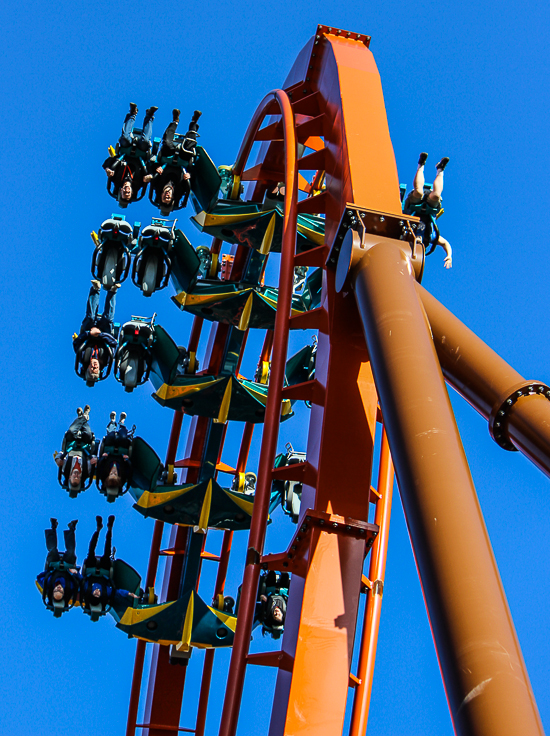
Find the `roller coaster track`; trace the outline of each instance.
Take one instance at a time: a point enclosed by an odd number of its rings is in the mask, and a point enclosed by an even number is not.
[[[341,735],[349,689],[354,691],[350,735],[358,736],[366,731],[383,589],[393,481],[393,459],[455,730],[461,734],[543,734],[542,728],[441,374],[489,420],[492,436],[506,449],[520,449],[548,475],[550,470],[550,390],[539,382],[525,381],[418,285],[424,254],[407,240],[399,195],[399,185],[378,72],[366,36],[321,26],[297,58],[282,89],[267,93],[254,114],[233,168],[235,198],[241,182],[248,183],[247,199],[256,203],[280,180],[286,185],[277,315],[273,332],[267,331],[259,363],[272,359],[254,506],[237,625],[219,734],[229,736],[236,734],[247,664],[278,668],[269,735]],[[186,668],[170,666],[168,648],[154,645],[148,676],[144,722],[136,723],[146,644],[138,640],[126,736],[140,729],[151,736],[182,732],[204,733],[215,650],[206,651],[195,728],[179,726]],[[281,652],[248,654],[260,569],[289,570],[293,575]],[[197,482],[206,468],[219,468],[227,425],[193,417],[184,461],[175,462],[183,413],[176,411],[166,461],[186,470],[186,482]],[[302,513],[291,546],[275,555],[263,555],[271,485],[274,478],[303,482]],[[205,536],[183,527],[172,527],[162,597],[173,601],[191,580],[198,586]],[[306,463],[274,471],[282,399],[306,399],[312,403]],[[317,329],[320,336],[314,380],[283,388],[290,328]],[[298,317],[290,317],[294,267],[299,265],[324,268],[322,306]],[[229,351],[238,351],[237,373],[246,343],[246,334],[229,325],[212,324],[205,371],[219,373]],[[297,216],[305,213],[325,216],[325,244],[295,255]],[[357,674],[350,671],[361,594],[367,594]],[[223,592],[233,533],[225,531],[214,594]],[[155,581],[162,535],[162,523],[156,521],[146,585]],[[238,282],[245,271],[249,248],[236,245],[230,279]],[[235,473],[245,470],[254,424],[245,424]],[[377,487],[371,486],[377,425],[381,439]],[[189,349],[196,354],[203,321],[195,317]],[[254,142],[263,143],[255,165],[246,168]],[[496,651],[507,651],[508,671],[504,672]],[[463,590],[464,570],[471,578],[470,593]],[[365,555],[371,553],[368,576],[363,574]],[[221,242],[215,240],[211,251],[219,253]],[[314,172],[309,182],[302,171]]]

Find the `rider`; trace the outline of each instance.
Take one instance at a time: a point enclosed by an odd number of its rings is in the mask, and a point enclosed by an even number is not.
[[[151,162],[149,170],[153,173],[149,196],[151,203],[160,208],[162,216],[168,216],[172,210],[181,209],[185,204],[190,191],[190,173],[182,166],[169,163],[163,165],[159,163]],[[179,121],[180,109],[173,109],[173,119],[164,132],[160,149],[157,156],[159,162],[165,157],[175,156],[179,145],[174,142],[174,137]],[[197,123],[192,121],[186,137],[196,138]]]
[[[260,588],[265,591],[260,595],[256,606],[255,619],[261,623],[263,633],[270,633],[273,638],[278,638],[284,630],[288,598],[288,590],[290,583],[290,577],[288,573],[282,573],[278,574],[270,570],[260,582]]]
[[[442,210],[441,201],[441,196],[443,188],[443,172],[449,161],[449,157],[444,157],[436,166],[437,173],[431,190],[424,190],[424,166],[428,157],[428,153],[422,152],[419,158],[417,171],[413,183],[413,190],[408,193],[403,204],[403,213],[419,217],[423,226],[420,237],[429,255],[439,244],[445,251],[446,255],[443,266],[448,269],[452,267],[452,249],[447,240],[440,235],[436,222],[437,217]]]
[[[77,520],[69,522],[68,529],[64,531],[65,552],[59,553],[57,546],[57,531],[58,521],[54,518],[50,518],[51,528],[45,530],[46,544],[48,552],[44,571],[37,576],[37,582],[42,591],[42,598],[47,608],[54,611],[54,615],[59,616],[75,604],[79,595],[81,579],[76,566],[76,549],[75,531]]]
[[[87,557],[84,563],[86,571],[82,579],[82,606],[85,613],[92,613],[91,606],[101,606],[102,612],[114,603],[116,598],[120,601],[127,601],[129,605],[133,605],[131,598],[138,598],[135,594],[125,590],[115,588],[111,575],[111,570],[113,561],[112,554],[112,529],[115,518],[112,514],[108,519],[104,551],[102,557],[96,557],[95,552],[100,532],[103,527],[103,521],[101,516],[96,516],[96,529],[91,538]]]
[[[97,482],[100,490],[117,488],[119,493],[130,483],[132,475],[132,468],[130,459],[128,454],[115,455],[103,452],[97,464],[96,473]],[[116,412],[111,412],[104,443],[110,443],[129,448],[135,427],[129,432],[125,425],[125,421],[127,416],[125,412],[121,412],[118,427],[116,421]]]
[[[148,108],[145,115],[142,132],[137,134],[132,132],[138,110],[136,103],[130,103],[130,108],[123,123],[122,132],[118,142],[118,149],[116,154],[107,158],[103,164],[108,178],[108,190],[110,195],[118,201],[119,205],[123,208],[127,207],[130,202],[139,200],[144,196],[147,183],[152,177],[147,174],[147,167],[150,157],[153,118],[158,107],[153,106]],[[136,151],[131,150],[135,147]]]
[[[81,326],[79,335],[73,338],[73,347],[76,354],[75,370],[79,376],[83,378],[88,386],[93,386],[96,382],[106,378],[110,371],[117,342],[114,333],[113,323],[116,300],[116,292],[120,285],[115,283],[106,293],[103,314],[98,315],[99,299],[101,284],[99,280],[92,280],[86,307],[86,314]]]
[[[87,480],[93,478],[93,466],[97,463],[97,458],[94,453],[94,435],[88,423],[90,407],[86,405],[83,410],[77,407],[77,418],[72,423],[64,436],[64,446],[62,452],[56,454],[54,459],[59,468],[58,479],[62,487],[66,488],[76,495],[86,483]]]

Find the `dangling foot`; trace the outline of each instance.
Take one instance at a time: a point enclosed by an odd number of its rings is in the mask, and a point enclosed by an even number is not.
[[[419,157],[418,164],[419,168],[420,166],[424,166],[426,162],[428,157],[428,153],[424,152],[422,152]]]
[[[126,412],[122,412],[120,413],[119,424],[124,426],[125,420],[127,416]]]
[[[173,118],[173,122],[179,123],[180,111],[179,109],[175,108],[172,112]]]
[[[110,529],[112,529],[113,525],[114,525],[115,517],[114,515],[110,515],[108,518],[107,528]]]
[[[114,411],[113,410],[110,414],[110,418],[111,422],[116,422],[116,412]]]
[[[78,520],[73,520],[69,522],[68,527],[69,530],[74,531],[78,522]],[[57,526],[57,523],[56,524]]]
[[[444,170],[446,166],[449,162],[449,157],[443,157],[440,161],[436,166],[436,170],[439,172]]]
[[[91,407],[90,406],[86,404],[84,408],[83,413],[84,417],[88,420]]]
[[[138,108],[136,103],[130,102],[130,114],[132,115],[136,115],[138,112]]]
[[[58,526],[58,520],[55,518],[50,518],[51,528],[55,530]]]
[[[103,522],[102,517],[98,515],[97,517],[96,515],[96,520],[97,530],[100,531],[103,527]]]
[[[83,411],[81,407],[77,407],[76,412],[78,417],[81,417],[83,415]]]
[[[99,280],[93,279],[92,278],[91,283],[94,289],[95,290],[99,292],[101,289],[101,283]]]
[[[153,118],[155,114],[158,109],[158,107],[154,106],[150,106],[146,111],[146,116],[150,118]]]

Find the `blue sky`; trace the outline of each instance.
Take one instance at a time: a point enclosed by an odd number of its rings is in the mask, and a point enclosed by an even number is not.
[[[54,6],[34,1],[0,10],[3,50],[0,66],[4,89],[1,108],[5,143],[2,207],[3,242],[2,333],[4,419],[2,423],[3,577],[10,594],[5,608],[2,653],[0,731],[15,736],[54,732],[68,736],[78,727],[110,736],[124,732],[135,646],[108,619],[92,625],[78,610],[58,621],[44,611],[33,582],[44,561],[43,530],[53,514],[63,523],[78,517],[77,549],[83,556],[97,513],[111,513],[96,489],[72,501],[57,485],[52,457],[78,405],[92,404],[92,428],[100,435],[112,409],[128,411],[128,420],[163,456],[172,414],[152,401],[148,385],[128,396],[113,380],[89,390],[72,372],[71,334],[79,328],[90,278],[91,232],[116,210],[107,195],[101,164],[116,138],[129,100],[159,107],[154,135],[160,135],[173,107],[181,107],[183,126],[195,108],[202,109],[201,141],[217,165],[232,163],[251,115],[266,92],[282,84],[291,63],[320,23],[369,34],[381,76],[400,180],[410,184],[420,150],[429,151],[428,177],[441,156],[448,155],[441,232],[454,245],[454,269],[445,272],[440,252],[429,259],[423,284],[523,375],[549,382],[547,173],[550,155],[547,127],[550,90],[547,39],[550,12],[547,3],[471,2],[312,2],[175,4],[171,3],[59,2]],[[544,724],[550,726],[549,562],[550,505],[547,480],[518,453],[505,453],[491,441],[485,421],[451,391],[457,419]],[[369,735],[450,736],[452,729],[401,508],[395,500]],[[169,303],[170,288],[146,302],[128,281],[120,291],[116,318],[158,312],[158,321],[185,345],[191,320]],[[132,510],[129,498],[115,502],[117,553],[145,574],[152,524]],[[274,672],[255,667],[248,672],[239,734],[257,734],[269,717]],[[219,652],[206,733],[216,735],[229,652]],[[181,725],[192,728],[202,654],[193,653]],[[281,449],[288,440],[302,450],[309,417],[302,408],[281,433]],[[279,551],[293,531],[289,520],[278,516],[268,532],[267,551]],[[244,534],[237,543],[226,589],[234,594],[242,576]],[[146,221],[154,213],[147,202],[126,210],[128,219]],[[195,246],[207,242],[188,222],[189,211],[180,222]],[[236,458],[238,432],[228,440],[224,460],[231,464]],[[253,340],[242,373],[251,373],[256,358]],[[213,573],[205,562],[204,598],[210,593]],[[271,644],[256,633],[252,647],[257,652]],[[291,345],[298,350],[310,337],[294,334]],[[259,440],[256,435],[250,467],[254,469]],[[219,541],[213,534],[208,548],[215,551]],[[183,456],[187,419],[178,456]]]

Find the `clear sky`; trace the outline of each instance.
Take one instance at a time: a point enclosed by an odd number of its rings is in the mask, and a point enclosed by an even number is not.
[[[454,247],[454,269],[444,271],[441,251],[428,260],[424,284],[524,376],[549,382],[548,309],[548,142],[549,68],[547,41],[550,13],[548,3],[476,2],[330,2],[326,0],[267,3],[76,2],[32,2],[4,5],[0,13],[3,52],[1,58],[4,170],[1,202],[3,234],[2,333],[2,476],[4,608],[0,682],[0,732],[14,736],[82,731],[113,736],[124,733],[135,646],[106,618],[94,625],[77,610],[57,621],[45,611],[33,583],[45,557],[43,531],[52,515],[63,524],[78,517],[77,542],[81,560],[97,515],[112,512],[95,488],[73,501],[57,485],[53,456],[78,405],[92,404],[92,428],[101,435],[111,409],[125,410],[140,434],[164,456],[172,413],[154,403],[149,385],[128,396],[113,379],[90,390],[74,375],[71,335],[80,325],[90,278],[91,232],[116,210],[106,192],[102,162],[117,137],[129,101],[159,107],[154,135],[160,135],[173,107],[181,107],[183,127],[196,107],[203,111],[200,140],[217,165],[232,163],[251,115],[266,91],[281,85],[294,59],[320,23],[368,34],[381,75],[400,180],[411,184],[419,151],[429,151],[428,177],[441,156],[448,155],[441,231]],[[518,453],[505,453],[491,441],[485,421],[451,391],[457,418],[543,722],[550,727],[550,661],[548,567],[550,508],[548,480]],[[395,500],[369,735],[450,736],[452,729],[402,511]],[[117,319],[155,312],[180,345],[186,343],[191,320],[169,302],[170,288],[146,302],[129,280],[118,295]],[[116,501],[115,543],[119,555],[145,574],[152,524],[133,511],[129,497]],[[249,667],[239,734],[259,734],[268,720],[275,672]],[[216,735],[229,652],[219,652],[206,733]],[[203,654],[194,652],[190,665],[182,725],[192,728]],[[281,449],[288,440],[302,450],[308,414],[302,407],[281,434]],[[268,534],[267,551],[280,551],[293,531],[291,523],[279,513]],[[242,575],[244,533],[237,543],[226,592],[235,594]],[[128,219],[146,222],[154,213],[147,201],[126,210]],[[207,241],[188,223],[189,210],[180,221],[195,246]],[[236,438],[228,442],[223,460],[235,463]],[[257,652],[271,645],[256,632],[252,648]],[[205,562],[204,597],[212,590],[212,575]],[[310,336],[294,335],[292,344],[297,350]],[[256,437],[249,469],[255,470],[258,442]],[[256,362],[252,350],[243,374]],[[214,534],[208,548],[214,552],[219,542]]]

